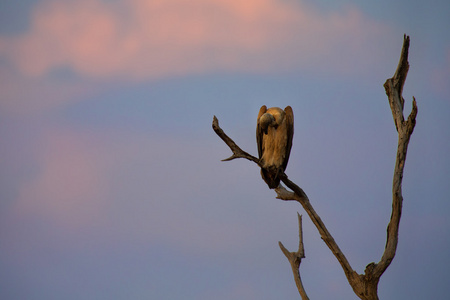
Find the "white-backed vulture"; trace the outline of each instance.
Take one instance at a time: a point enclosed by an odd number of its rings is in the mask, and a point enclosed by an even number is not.
[[[278,175],[280,171],[285,171],[288,161],[292,145],[292,141],[294,132],[294,120],[292,108],[288,106],[283,110],[277,107],[273,107],[268,109],[264,104],[260,109],[257,120],[257,125],[256,134],[259,158],[262,164],[261,173],[262,177],[271,190],[279,186],[280,180]]]

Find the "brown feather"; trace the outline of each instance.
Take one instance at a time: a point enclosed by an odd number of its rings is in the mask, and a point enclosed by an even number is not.
[[[258,112],[257,123],[256,135],[257,141],[257,145],[259,158],[261,158],[262,154],[262,129],[260,128],[259,121],[260,117],[267,111],[267,109],[266,105],[263,105],[260,109],[259,114]]]
[[[287,106],[284,111],[285,111],[286,115],[287,133],[287,143],[286,147],[285,158],[283,164],[283,171],[285,171],[286,170],[292,146],[294,131],[294,117],[292,108],[289,106]]]
[[[279,184],[280,180],[277,173],[286,169],[292,145],[293,133],[293,114],[291,106],[286,107],[284,111],[278,107],[274,107],[267,109],[266,106],[262,106],[258,115],[257,128],[257,136],[258,152],[262,165],[261,175],[270,188],[276,188]]]

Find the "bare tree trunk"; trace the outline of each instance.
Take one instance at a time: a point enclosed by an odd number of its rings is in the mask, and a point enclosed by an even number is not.
[[[392,261],[396,252],[398,241],[398,232],[403,200],[401,186],[408,145],[416,123],[417,107],[414,97],[412,104],[412,110],[406,122],[403,115],[404,102],[402,92],[409,67],[408,54],[410,39],[405,34],[400,60],[394,76],[386,81],[384,85],[390,105],[398,135],[398,147],[393,179],[393,197],[391,218],[387,228],[387,238],[385,250],[379,263],[372,262],[367,265],[363,274],[359,274],[353,270],[350,264],[321,219],[312,206],[305,192],[293,182],[288,179],[287,175],[283,172],[279,175],[282,182],[293,191],[289,191],[281,185],[275,189],[278,199],[298,201],[307,213],[318,230],[323,240],[340,264],[354,292],[362,300],[378,300],[378,285],[380,278]],[[301,219],[299,215],[299,227],[300,243],[298,252],[290,252],[280,243],[280,247],[290,263],[299,292],[303,300],[308,298],[301,282],[299,270],[300,263],[304,255],[301,224]],[[212,126],[217,135],[229,146],[233,153],[226,161],[238,158],[245,158],[254,162],[261,167],[259,159],[249,154],[236,145],[232,139],[227,136],[219,126],[218,119],[214,116]]]

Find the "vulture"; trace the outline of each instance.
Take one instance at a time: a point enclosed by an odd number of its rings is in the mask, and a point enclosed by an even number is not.
[[[263,179],[271,189],[277,188],[280,182],[279,172],[284,172],[287,166],[292,144],[294,129],[294,120],[292,108],[288,106],[283,110],[277,107],[273,107],[268,109],[264,104],[260,109],[257,120],[256,137],[257,141],[258,153],[261,164],[261,175]]]

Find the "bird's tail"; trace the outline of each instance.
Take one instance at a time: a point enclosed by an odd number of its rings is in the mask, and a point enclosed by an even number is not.
[[[280,183],[280,179],[278,176],[278,169],[277,169],[273,167],[271,168],[261,168],[261,175],[264,181],[266,182],[270,189],[274,189],[277,188]]]

